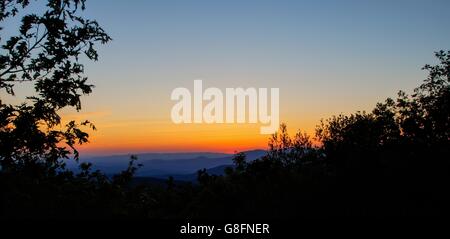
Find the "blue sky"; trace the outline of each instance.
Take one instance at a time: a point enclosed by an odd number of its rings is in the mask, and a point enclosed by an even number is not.
[[[103,115],[95,120],[101,124],[127,127],[147,122],[150,129],[147,134],[165,134],[164,129],[170,127],[170,110],[174,102],[170,101],[170,92],[177,87],[193,88],[193,79],[202,79],[206,87],[280,87],[281,120],[288,123],[292,129],[300,128],[312,133],[317,122],[334,114],[349,113],[359,110],[370,110],[377,102],[396,95],[398,90],[412,91],[427,75],[420,68],[427,63],[436,63],[432,52],[442,49],[450,49],[450,1],[285,1],[146,1],[142,0],[128,1],[92,0],[87,2],[86,16],[96,19],[114,39],[109,45],[100,47],[100,61],[86,64],[87,74],[96,86],[92,95],[85,98],[83,112],[93,115]],[[109,130],[99,130],[100,141],[103,133]],[[137,137],[130,132],[129,138]],[[116,137],[111,134],[103,138]],[[163,127],[157,124],[168,124]]]
[[[394,95],[400,89],[410,90],[419,84],[426,74],[419,69],[425,64],[434,62],[432,51],[449,48],[450,33],[447,29],[450,22],[450,1],[142,1],[115,1],[97,0],[88,2],[87,14],[97,19],[111,35],[115,41],[103,48],[101,61],[89,69],[90,74],[100,85],[120,95],[128,90],[134,93],[129,100],[135,102],[145,94],[155,94],[158,99],[168,99],[171,89],[181,86],[191,86],[193,79],[202,78],[206,84],[219,87],[247,86],[264,87],[280,87],[285,100],[299,102],[304,107],[299,113],[318,111],[314,116],[324,117],[331,113],[368,109],[377,101]],[[284,111],[296,111],[288,107]],[[144,101],[152,101],[148,98],[142,97]],[[171,103],[164,101],[157,104]]]

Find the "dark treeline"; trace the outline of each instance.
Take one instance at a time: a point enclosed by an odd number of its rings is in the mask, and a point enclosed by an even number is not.
[[[449,101],[450,51],[436,51],[438,65],[423,67],[430,73],[424,82],[409,95],[400,91],[397,98],[378,103],[371,112],[359,112],[349,115],[340,115],[321,121],[316,130],[315,141],[302,132],[290,137],[284,124],[270,140],[268,154],[258,160],[247,162],[244,154],[237,153],[233,160],[235,167],[228,168],[223,176],[209,175],[205,169],[198,172],[198,184],[181,183],[168,179],[165,184],[153,184],[134,179],[133,175],[139,167],[133,156],[128,168],[118,175],[109,178],[101,172],[92,170],[90,164],[80,164],[80,171],[75,173],[67,169],[64,162],[68,160],[78,160],[76,144],[88,142],[88,135],[82,127],[95,127],[89,122],[72,122],[62,126],[59,110],[68,107],[81,108],[80,97],[90,93],[92,88],[83,74],[83,67],[78,61],[78,56],[84,55],[93,60],[98,60],[94,43],[106,43],[111,39],[95,21],[82,18],[78,13],[84,9],[84,0],[49,0],[46,13],[41,16],[31,14],[23,17],[18,36],[10,38],[3,46],[0,58],[0,89],[13,96],[15,86],[25,81],[33,83],[37,94],[28,98],[26,103],[15,105],[0,103],[0,163],[1,218],[6,219],[84,219],[125,218],[129,219],[158,218],[281,218],[303,216],[360,215],[437,215],[449,213],[450,196],[448,191],[450,179],[449,142],[450,105]],[[0,21],[16,16],[17,12],[29,6],[26,0],[7,0],[0,3]]]

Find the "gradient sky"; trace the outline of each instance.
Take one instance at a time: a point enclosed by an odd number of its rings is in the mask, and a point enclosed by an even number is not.
[[[280,87],[280,120],[287,123],[292,132],[301,129],[313,134],[315,126],[321,118],[327,118],[334,114],[349,113],[359,110],[370,110],[377,102],[396,95],[399,89],[410,91],[425,78],[426,73],[420,70],[425,63],[436,63],[433,57],[433,51],[450,48],[449,13],[450,1],[226,1],[126,1],[92,0],[87,2],[86,16],[96,19],[114,39],[111,43],[100,48],[100,61],[86,64],[86,73],[96,87],[91,95],[83,98],[84,109],[79,113],[69,111],[63,112],[67,119],[90,119],[96,123],[98,131],[92,134],[91,144],[81,147],[85,154],[134,153],[148,151],[232,151],[266,147],[268,135],[259,135],[259,125],[247,124],[195,125],[191,124],[175,125],[170,121],[170,110],[175,102],[170,100],[170,92],[177,87],[193,88],[193,79],[203,79],[204,87],[217,87],[221,89],[228,87]]]

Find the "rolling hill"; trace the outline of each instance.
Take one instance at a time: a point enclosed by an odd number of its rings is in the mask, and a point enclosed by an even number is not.
[[[177,180],[192,181],[196,179],[196,172],[201,169],[205,169],[212,174],[220,175],[226,167],[232,165],[233,154],[216,153],[206,152],[197,152],[193,153],[153,153],[137,154],[138,159],[137,163],[144,165],[138,169],[136,176],[141,177],[166,178],[172,176]],[[111,156],[92,157],[90,158],[80,159],[80,162],[88,162],[92,163],[94,169],[98,169],[109,175],[117,173],[126,168],[131,155],[113,155]],[[253,150],[244,152],[247,156],[247,160],[252,161],[265,155],[267,151],[261,150]],[[76,170],[77,166],[75,163],[71,162],[67,164],[69,168]]]

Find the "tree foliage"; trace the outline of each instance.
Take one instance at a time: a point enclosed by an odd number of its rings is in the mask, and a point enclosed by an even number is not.
[[[382,103],[378,103],[371,112],[358,112],[348,115],[339,115],[321,121],[316,130],[316,136],[319,146],[314,146],[306,134],[297,133],[295,137],[289,137],[286,125],[282,124],[278,132],[269,141],[269,149],[266,157],[250,162],[245,162],[245,156],[238,154],[235,159],[236,166],[234,170],[230,169],[224,177],[213,177],[203,174],[201,181],[203,188],[197,203],[204,206],[202,212],[208,217],[214,217],[210,210],[229,216],[279,218],[313,215],[434,215],[445,214],[449,212],[448,202],[450,198],[448,190],[450,179],[450,162],[448,158],[450,147],[449,127],[450,117],[449,93],[450,51],[440,51],[435,54],[440,63],[434,66],[426,65],[423,69],[429,72],[427,79],[410,96],[400,90],[397,99],[388,99]],[[199,213],[198,207],[194,213]]]
[[[73,155],[76,161],[79,156],[75,145],[86,143],[89,135],[80,128],[86,126],[95,129],[94,125],[88,121],[79,122],[71,121],[63,126],[60,114],[61,109],[69,107],[81,110],[81,96],[91,93],[93,87],[87,80],[81,58],[95,61],[99,58],[94,44],[104,44],[112,40],[96,21],[84,18],[81,13],[85,8],[85,0],[48,0],[45,6],[45,11],[40,15],[27,10],[35,3],[37,4],[45,1],[11,0],[0,1],[0,22],[21,17],[18,32],[4,40],[4,29],[0,29],[2,33],[0,40],[2,44],[0,54],[0,88],[2,95],[0,102],[0,185],[2,193],[2,216],[20,218],[51,218],[61,216],[62,212],[73,217],[108,215],[119,215],[128,213],[123,208],[132,208],[125,192],[136,169],[135,158],[131,160],[128,168],[111,178],[98,171],[92,171],[92,164],[81,164],[79,174],[65,169],[65,160]],[[5,104],[3,94],[15,96],[15,89],[25,84],[33,86],[34,94],[27,96],[23,103],[16,105]]]
[[[18,105],[5,104],[0,100],[0,158],[2,166],[5,169],[27,164],[45,163],[58,168],[58,159],[67,158],[72,152],[78,159],[78,153],[75,148],[76,144],[88,142],[88,134],[81,130],[80,126],[94,127],[89,121],[79,122],[70,121],[61,131],[61,119],[59,111],[67,107],[73,107],[77,110],[81,109],[81,96],[92,92],[93,85],[89,84],[84,73],[84,68],[80,61],[83,56],[91,60],[98,60],[98,55],[95,47],[95,43],[104,44],[111,40],[97,22],[82,17],[81,13],[85,8],[85,0],[49,0],[46,5],[46,10],[41,16],[34,13],[22,14],[19,31],[8,39],[1,39],[3,43],[0,55],[0,90],[7,94],[14,96],[16,87],[26,84],[30,84],[34,87],[35,93],[26,97],[26,101]],[[0,3],[0,21],[19,17],[21,12],[25,13],[31,3],[27,0],[5,0]]]

